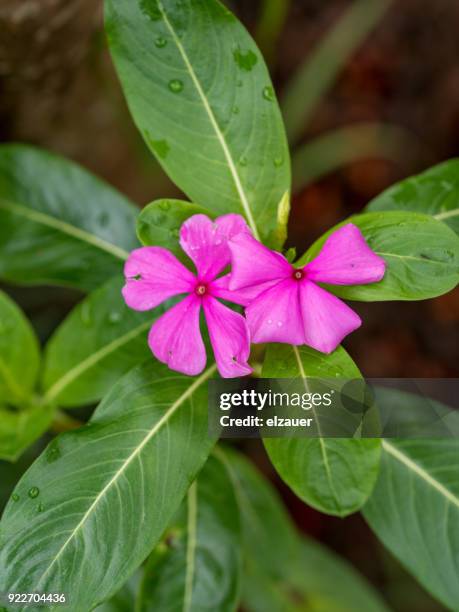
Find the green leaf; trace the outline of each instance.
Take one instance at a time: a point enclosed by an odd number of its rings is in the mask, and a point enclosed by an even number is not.
[[[216,0],[188,0],[178,3],[174,0],[106,0],[106,26],[111,52],[133,117],[146,142],[170,177],[187,195],[190,200],[218,214],[236,212],[244,214],[257,237],[268,238],[276,230],[276,208],[284,193],[290,190],[290,163],[283,123],[267,69],[255,43],[234,16]]]
[[[36,402],[32,402],[19,410],[15,410],[0,406],[0,459],[11,461],[16,461],[28,447],[48,429],[54,417],[54,410],[50,407]]]
[[[238,603],[241,562],[239,512],[232,486],[225,466],[214,458],[210,458],[188,492],[186,502],[178,518],[167,531],[165,539],[150,558],[145,570],[140,597],[137,608],[138,612],[153,612],[157,610],[170,610],[188,612],[230,612],[236,609]]]
[[[133,311],[126,306],[121,294],[123,282],[121,278],[114,278],[77,305],[52,336],[46,348],[44,370],[42,384],[45,395],[44,401],[66,407],[74,407],[93,403],[101,399],[113,386],[121,376],[133,367],[152,356],[147,343],[148,332],[155,318],[164,311],[161,307],[152,312],[142,313]]]
[[[282,478],[302,500],[322,512],[339,516],[345,516],[358,510],[365,502],[371,493],[377,477],[380,453],[380,441],[376,439],[291,438],[264,438],[264,445],[274,466]],[[269,345],[263,369],[263,378],[288,378],[299,377],[304,380],[305,392],[309,390],[308,379],[313,377],[326,378],[340,377],[352,379],[361,377],[358,368],[342,347],[338,347],[332,354],[326,355],[304,346],[298,347],[286,345]]]
[[[209,437],[207,429],[207,380],[216,371],[213,366],[194,379],[173,373],[161,364],[150,362],[131,371],[108,394],[87,426],[58,436],[20,480],[2,518],[0,541],[0,591],[37,592],[67,592],[72,596],[68,610],[75,612],[91,609],[114,594],[156,545],[176,512],[188,488],[207,458],[215,441]]]
[[[455,287],[459,280],[459,238],[449,227],[427,215],[395,211],[368,213],[351,217],[333,228],[312,245],[297,263],[303,265],[312,259],[320,250],[326,238],[338,228],[348,223],[353,223],[360,228],[370,247],[386,261],[386,274],[381,282],[366,285],[342,286],[322,285],[336,295],[350,300],[371,301],[404,300],[418,300],[430,298],[446,293]]]
[[[452,160],[439,164],[416,176],[411,177],[396,184],[371,201],[367,208],[371,211],[401,210],[429,214],[449,225],[455,232],[459,234],[459,159]]]
[[[306,610],[314,612],[353,612],[360,609],[369,612],[388,611],[375,592],[353,568],[330,551],[316,542],[299,536],[275,489],[250,463],[244,456],[233,451],[226,451],[227,462],[231,470],[240,507],[244,539],[245,572],[244,607],[251,612],[285,612]],[[330,589],[330,583],[335,587]]]
[[[0,291],[0,406],[6,402],[19,406],[30,397],[35,385],[40,364],[40,354],[39,345],[35,333],[27,319],[19,308],[4,292]]]
[[[45,151],[22,145],[0,145],[0,277],[14,283],[33,284],[57,284],[88,290],[96,287],[119,271],[130,250],[136,247],[135,228],[136,208],[129,203],[125,197],[75,164]]]
[[[135,608],[135,604],[141,576],[140,570],[123,585],[123,586],[113,597],[96,608],[96,612],[132,612]]]
[[[182,224],[190,217],[196,214],[203,214],[209,216],[214,216],[208,210],[195,204],[181,200],[171,199],[161,199],[153,202],[146,206],[141,212],[137,221],[137,236],[142,244],[148,246],[160,246],[168,249],[174,253],[179,259],[189,261],[180,246],[179,241],[179,231]]]
[[[310,119],[318,104],[330,88],[343,68],[381,18],[392,0],[354,0],[349,8],[320,42],[312,54],[308,56],[286,88],[282,103],[282,109],[290,142],[297,141],[304,127]]]
[[[383,441],[383,452],[379,479],[372,495],[363,512],[371,527],[386,546],[431,593],[439,599],[451,610],[457,610],[459,599],[459,485],[457,477],[459,466],[459,443],[457,439],[419,440],[392,439]]]

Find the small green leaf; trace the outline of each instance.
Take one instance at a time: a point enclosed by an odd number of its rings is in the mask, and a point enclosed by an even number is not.
[[[178,517],[167,530],[165,539],[151,556],[145,569],[137,611],[142,612],[168,609],[186,612],[230,612],[236,609],[238,604],[241,563],[240,529],[239,512],[232,485],[225,466],[214,458],[210,458],[196,480],[189,489],[185,503]]]
[[[30,397],[35,385],[40,364],[40,349],[35,333],[30,324],[19,308],[4,292],[0,291],[0,406],[6,402],[20,407]]]
[[[57,284],[88,290],[96,287],[122,269],[123,261],[131,250],[136,247],[135,224],[137,210],[125,197],[75,164],[48,152],[24,145],[0,145],[0,277],[14,283],[31,284]]]
[[[197,2],[190,0],[178,3],[174,0],[105,0],[106,27],[111,53],[133,117],[147,144],[170,177],[191,201],[207,208],[215,215],[236,212],[244,214],[256,237],[267,238],[276,230],[276,209],[284,193],[290,190],[290,161],[283,123],[268,71],[256,44],[235,17],[218,1]]]
[[[59,404],[64,407],[74,407],[93,403],[101,399],[112,387],[123,374],[149,357],[153,358],[147,344],[148,332],[158,314],[164,312],[160,306],[153,312],[140,313],[128,308],[125,304],[121,294],[123,282],[120,278],[114,278],[88,296],[76,306],[55,332],[49,341],[45,351],[45,359],[42,383],[46,402]]]
[[[397,210],[416,212],[432,215],[435,219],[443,221],[459,234],[459,159],[452,160],[439,164],[416,176],[411,177],[396,184],[371,201],[367,208],[370,212]]]
[[[326,289],[338,296],[349,300],[370,301],[405,300],[418,300],[430,298],[446,293],[454,288],[459,280],[459,237],[446,225],[430,216],[416,213],[394,211],[368,213],[351,217],[332,229],[314,243],[298,262],[303,265],[317,255],[327,237],[338,228],[348,223],[353,223],[360,228],[370,247],[386,261],[386,274],[381,282],[364,285],[347,286],[323,285]]]
[[[384,439],[380,475],[373,493],[363,511],[365,517],[371,527],[386,546],[424,586],[449,609],[456,610],[459,600],[459,485],[457,476],[459,469],[459,443],[457,439],[418,440]]]
[[[291,438],[264,438],[264,445],[274,466],[282,478],[302,500],[322,512],[339,516],[345,516],[358,510],[365,502],[371,493],[377,477],[380,453],[380,441],[376,439]],[[342,347],[338,347],[332,354],[326,355],[304,346],[298,347],[286,345],[269,345],[263,369],[263,378],[288,378],[299,377],[304,380],[305,392],[309,392],[308,379],[313,377],[326,378],[340,377],[352,379],[361,377],[358,368]]]
[[[161,364],[150,362],[133,370],[117,383],[97,409],[90,423],[81,429],[58,435],[18,483],[1,521],[0,540],[0,592],[65,592],[71,594],[70,611],[89,610],[112,596],[147,556],[160,539],[179,507],[190,485],[205,462],[215,442],[207,432],[207,380],[216,372],[213,366],[196,378],[177,375]]]
[[[160,246],[168,249],[181,259],[187,258],[180,246],[179,241],[179,232],[182,224],[190,217],[197,214],[203,214],[211,217],[214,215],[204,208],[192,203],[180,200],[172,199],[161,199],[153,202],[146,206],[141,212],[137,221],[137,235],[141,243],[146,246]]]

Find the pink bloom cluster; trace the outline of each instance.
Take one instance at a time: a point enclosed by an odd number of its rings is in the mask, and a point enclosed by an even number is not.
[[[240,215],[229,214],[212,221],[204,215],[191,216],[182,226],[180,232],[180,245],[196,267],[196,276],[189,270],[168,250],[160,247],[142,247],[131,252],[125,266],[126,283],[122,290],[127,306],[140,311],[150,310],[172,297],[185,294],[184,298],[156,320],[149,333],[149,345],[155,357],[172,369],[190,375],[196,375],[205,368],[206,352],[200,329],[200,316],[202,307],[219,373],[226,378],[245,376],[252,371],[247,361],[250,353],[250,342],[261,343],[277,342],[298,345],[306,344],[322,352],[331,353],[345,336],[361,325],[360,317],[343,302],[316,284],[348,285],[372,283],[381,280],[385,272],[385,262],[368,247],[359,229],[353,223],[343,226],[328,237],[317,257],[301,268],[294,267],[282,254],[269,250],[253,237],[245,221]],[[245,306],[245,317],[222,303],[220,299]],[[230,263],[232,272],[219,276]]]

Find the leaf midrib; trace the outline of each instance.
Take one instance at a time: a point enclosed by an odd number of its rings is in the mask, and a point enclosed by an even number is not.
[[[37,592],[44,578],[48,575],[52,568],[66,549],[69,544],[83,527],[89,517],[97,506],[100,501],[110,489],[124,473],[131,463],[141,452],[150,441],[170,419],[178,409],[195,391],[199,386],[213,374],[216,369],[215,364],[198,377],[194,381],[188,388],[171,406],[159,420],[151,429],[138,446],[134,449],[114,475],[95,498],[77,525],[72,531],[37,582],[35,590]]]
[[[123,261],[128,258],[129,253],[123,249],[95,235],[45,213],[29,208],[21,204],[0,198],[0,208],[26,218],[37,223],[61,232],[75,239],[86,243],[96,247]]]
[[[98,350],[69,370],[47,390],[43,398],[43,402],[50,402],[57,398],[62,392],[67,387],[75,381],[79,377],[89,369],[116,350],[133,339],[151,326],[151,321],[147,321],[112,341]]]
[[[383,439],[382,444],[383,449],[400,463],[413,472],[417,477],[421,479],[443,496],[448,502],[459,508],[459,497],[456,496],[450,491],[440,482],[433,477],[424,467],[417,463],[387,440]]]
[[[186,569],[183,608],[183,612],[190,612],[192,601],[194,575],[195,569],[195,558],[197,542],[197,508],[198,504],[197,485],[197,480],[191,486],[188,492],[187,500],[188,504],[187,529]]]
[[[158,0],[158,7],[163,17],[164,21],[181,56],[186,68],[190,75],[192,81],[203,104],[204,108],[223,151],[226,160],[248,222],[256,238],[260,240],[258,230],[245,192],[234,161],[225,138],[219,126],[214,113],[198,78],[194,70],[191,62],[172,24],[169,19],[161,0]]]

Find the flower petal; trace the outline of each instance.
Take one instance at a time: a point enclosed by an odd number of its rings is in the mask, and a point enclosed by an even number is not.
[[[299,298],[299,283],[291,279],[287,279],[278,283],[258,296],[246,309],[246,317],[253,343],[277,342],[300,345],[305,343]]]
[[[305,266],[308,279],[312,281],[341,285],[365,284],[379,281],[383,278],[385,271],[385,261],[371,250],[359,228],[353,224],[349,223],[332,233],[325,242],[318,256]]]
[[[361,319],[355,312],[339,299],[309,280],[305,280],[300,283],[300,299],[304,328],[305,343],[315,349],[324,353],[331,353],[340,343],[346,335],[361,326]]]
[[[124,268],[126,283],[122,289],[122,293],[126,303],[131,308],[141,311],[149,310],[173,296],[192,291],[196,281],[192,273],[179,262],[172,253],[162,247],[142,247],[131,252]]]
[[[293,269],[291,265],[283,255],[267,248],[249,234],[241,233],[231,239],[228,243],[231,251],[232,270],[229,288],[233,290],[260,284],[275,280],[281,280],[290,277]]]
[[[150,348],[157,359],[166,364],[173,370],[190,375],[197,375],[204,369],[206,362],[206,353],[199,326],[200,309],[201,303],[199,298],[194,294],[187,297],[170,309],[155,322],[150,331],[148,340]]]
[[[211,342],[213,349],[218,369],[222,377],[231,378],[249,375],[252,371],[247,362],[250,352],[250,345],[249,334],[244,317],[225,306],[211,296],[203,300],[203,305]]]
[[[211,280],[230,263],[231,255],[227,243],[230,238],[241,232],[250,232],[247,224],[241,215],[229,214],[217,218],[214,222],[205,215],[199,214],[191,217],[183,223],[180,232],[180,245],[194,263],[197,269],[200,278],[207,281]]]
[[[258,285],[251,286],[240,289],[230,290],[229,285],[231,278],[231,274],[227,274],[217,279],[211,283],[209,287],[211,295],[240,305],[247,306],[256,297],[261,293],[279,282],[278,280],[271,281]]]

